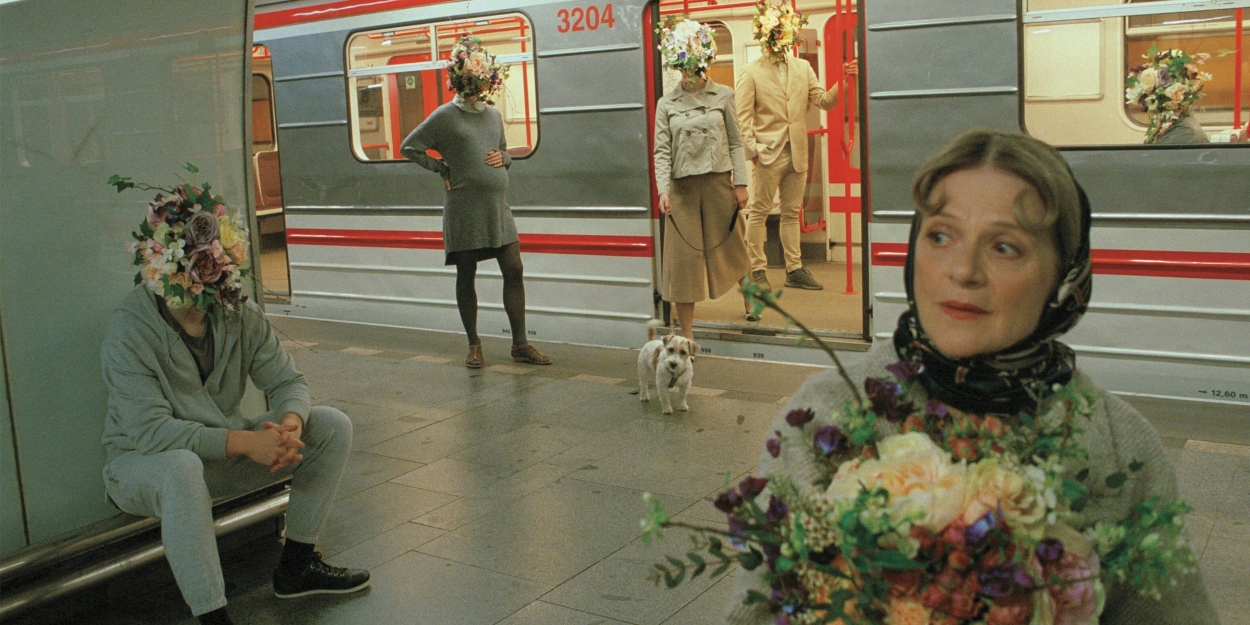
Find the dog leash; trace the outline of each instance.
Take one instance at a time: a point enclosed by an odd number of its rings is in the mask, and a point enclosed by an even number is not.
[[[743,210],[739,208],[735,210],[730,226],[729,232],[724,239],[716,245],[709,249],[702,249],[692,244],[684,235],[680,230],[675,219],[673,219],[672,212],[667,213],[666,215],[670,224],[681,240],[689,247],[698,252],[705,254],[714,251],[725,244],[728,240],[734,236],[738,215]]]

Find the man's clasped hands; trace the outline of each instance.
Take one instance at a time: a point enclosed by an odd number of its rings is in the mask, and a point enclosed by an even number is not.
[[[283,416],[281,423],[263,422],[261,430],[230,430],[227,436],[227,456],[242,455],[261,465],[269,466],[272,473],[294,465],[303,460],[303,456],[298,452],[306,446],[301,440],[303,421],[297,414],[288,413]]]

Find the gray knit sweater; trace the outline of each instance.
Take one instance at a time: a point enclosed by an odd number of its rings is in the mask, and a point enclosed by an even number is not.
[[[204,459],[226,458],[227,431],[251,429],[258,415],[244,416],[239,407],[249,379],[268,396],[271,408],[279,414],[294,413],[307,420],[311,400],[304,376],[297,371],[259,307],[250,301],[242,304],[239,314],[210,314],[214,339],[214,368],[203,383],[193,356],[175,330],[161,317],[153,293],[144,285],[138,285],[128,293],[114,314],[101,351],[103,376],[108,390],[108,411],[102,438],[109,462],[130,450],[145,454],[177,449],[191,450]]]
[[[466,111],[449,102],[439,107],[404,140],[400,151],[409,159],[449,180],[443,219],[444,248],[447,253],[482,248],[496,248],[518,241],[518,234],[506,197],[509,179],[506,169],[511,165],[501,114],[496,108],[488,106],[480,112]],[[485,163],[487,152],[498,149],[503,155],[504,167],[493,167]],[[433,159],[425,153],[430,148],[440,153],[441,159]]]
[[[1103,485],[1106,477],[1117,472],[1128,472],[1128,465],[1136,460],[1145,464],[1121,490],[1113,491],[1091,486],[1090,504],[1076,522],[1079,530],[1100,521],[1115,522],[1127,516],[1131,507],[1157,494],[1168,500],[1178,498],[1176,478],[1153,427],[1127,403],[1098,386],[1078,370],[1075,378],[1081,386],[1095,390],[1100,400],[1080,442],[1089,453],[1091,461],[1088,485]],[[1124,587],[1108,587],[1107,603],[1100,620],[1102,625],[1218,625],[1218,620],[1199,574],[1178,580],[1178,585],[1160,601],[1144,598]],[[793,408],[811,408],[817,416],[812,427],[829,423],[830,415],[852,397],[836,371],[830,370],[810,377],[798,391],[769,430],[789,430],[783,416]],[[817,475],[817,469],[809,453],[802,446],[787,445],[777,459],[762,451],[756,476],[787,475],[800,484],[811,483]],[[743,603],[748,589],[767,591],[755,573],[738,570],[735,594],[729,606],[728,622],[732,625],[771,625],[773,619],[757,604],[748,607]],[[887,377],[886,366],[898,360],[891,341],[877,341],[867,354],[847,365],[847,374],[859,384],[868,376]]]

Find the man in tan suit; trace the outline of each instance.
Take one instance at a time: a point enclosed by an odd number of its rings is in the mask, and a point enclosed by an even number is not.
[[[780,188],[780,236],[786,264],[786,287],[816,290],[823,288],[803,266],[801,258],[799,212],[805,194],[807,163],[807,109],[810,104],[829,111],[837,102],[837,87],[825,91],[808,61],[784,52],[770,52],[765,47],[765,54],[744,68],[735,88],[737,114],[745,155],[754,165],[750,204],[747,209],[747,246],[752,266],[751,279],[765,289],[772,290],[765,271],[767,263],[763,248],[766,237],[765,221],[772,208],[773,198]],[[857,74],[857,62],[845,64],[845,71],[852,75]]]

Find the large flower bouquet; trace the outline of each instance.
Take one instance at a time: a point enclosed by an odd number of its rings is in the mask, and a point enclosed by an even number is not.
[[[918,365],[902,361],[888,367],[889,376],[864,380],[864,394],[849,386],[856,399],[832,415],[796,409],[785,416],[787,427],[766,442],[767,454],[797,462],[807,455],[816,471],[802,482],[790,474],[746,478],[717,497],[713,505],[728,516],[727,530],[672,521],[654,496],[647,494],[648,512],[642,523],[647,544],[667,527],[696,529],[692,551],[653,566],[652,579],[672,587],[713,567],[712,576],[723,574],[735,563],[757,575],[769,592],[751,591],[745,601],[764,605],[777,624],[1002,625],[1095,625],[1103,607],[1104,583],[1123,582],[1145,595],[1159,597],[1176,576],[1197,568],[1185,539],[1181,517],[1190,510],[1183,502],[1151,499],[1136,506],[1126,518],[1078,531],[1079,515],[1089,502],[1088,453],[1076,442],[1095,407],[1096,396],[1074,384],[1056,388],[1045,413],[1009,417],[969,415],[926,397],[917,382]],[[1107,489],[1120,489],[1132,477],[1125,472],[1104,477]]]
[[[1140,107],[1149,117],[1145,143],[1153,143],[1165,132],[1176,124],[1195,102],[1204,96],[1203,83],[1211,79],[1211,75],[1198,69],[1211,56],[1206,53],[1197,53],[1192,56],[1179,49],[1161,50],[1152,46],[1143,57],[1147,62],[1131,69],[1126,78],[1126,102]]]
[[[756,5],[756,15],[752,22],[752,34],[766,54],[775,55],[785,54],[799,42],[801,28],[808,23],[808,18],[801,13],[794,10],[788,2],[781,2],[777,4],[771,4],[766,0],[760,0]]]
[[[658,48],[661,52],[664,67],[674,69],[689,75],[704,77],[717,52],[713,32],[708,26],[689,19],[678,20],[673,16],[669,16],[657,32],[661,36]]]
[[[141,268],[135,275],[135,284],[145,283],[172,308],[182,308],[193,305],[208,312],[219,306],[228,311],[235,311],[246,297],[241,296],[242,278],[249,274],[247,229],[241,216],[231,216],[221,196],[212,194],[208,182],[198,186],[188,183],[167,187],[132,182],[131,178],[114,175],[107,181],[120,192],[130,188],[159,191],[149,205],[148,216],[140,223],[126,249],[133,254],[133,263]],[[184,167],[191,173],[198,173],[198,169],[189,163]]]
[[[488,53],[482,45],[480,38],[465,36],[459,39],[451,50],[448,65],[448,86],[465,97],[478,96],[485,104],[494,104],[493,96],[502,86],[509,73],[509,66],[496,62],[496,56]]]

